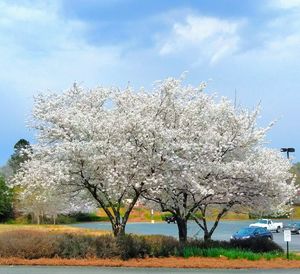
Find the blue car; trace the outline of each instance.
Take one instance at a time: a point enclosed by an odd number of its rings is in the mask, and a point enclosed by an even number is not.
[[[240,229],[238,232],[237,232],[231,236],[231,239],[236,240],[241,240],[253,238],[266,238],[272,240],[273,240],[273,236],[271,232],[264,228],[258,227],[248,227]]]

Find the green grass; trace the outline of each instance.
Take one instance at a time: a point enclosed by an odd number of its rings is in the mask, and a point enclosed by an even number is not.
[[[285,254],[276,252],[260,253],[255,253],[251,251],[249,251],[238,249],[211,248],[203,249],[204,248],[192,247],[185,247],[183,250],[183,257],[187,258],[190,257],[222,257],[226,257],[229,259],[245,259],[253,261],[261,259],[272,260],[270,259],[281,258],[285,258]],[[296,260],[300,260],[300,256],[296,254],[292,253],[290,255],[290,259]]]

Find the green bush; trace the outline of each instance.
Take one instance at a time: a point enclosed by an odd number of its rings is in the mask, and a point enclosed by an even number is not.
[[[117,239],[118,247],[119,245],[120,254],[121,258],[125,260],[127,259],[134,258],[144,258],[148,253],[149,255],[149,246],[144,237],[135,236],[130,234],[128,235],[121,236]]]
[[[120,255],[120,251],[119,246],[115,238],[111,235],[102,235],[104,236],[96,237],[95,239],[95,243],[94,241],[96,251],[95,256],[99,258],[110,258],[119,257]]]
[[[196,247],[184,247],[183,250],[183,257],[187,258],[190,257],[219,257],[223,256],[228,258],[229,259],[237,259],[258,260],[264,258],[268,260],[275,258],[282,257],[281,253],[272,252],[268,253],[256,253],[251,251],[232,248],[228,249],[215,247],[211,248],[205,248],[207,249]]]
[[[96,257],[95,241],[95,237],[78,235],[74,234],[68,234],[64,235],[60,235],[59,239],[58,240],[59,243],[58,252],[59,257],[64,258],[83,258]]]
[[[58,215],[56,221],[57,224],[69,224],[76,223],[76,219],[67,215]]]
[[[13,219],[10,219],[5,222],[7,224],[30,224],[28,217],[29,216],[23,215],[18,217],[17,217]]]
[[[58,215],[56,219],[56,223],[59,224],[70,224],[80,222],[90,222],[103,221],[107,221],[109,217],[102,217],[98,216],[94,213],[88,213],[76,212],[66,215]],[[36,223],[36,220],[32,220],[32,216],[30,215],[24,215],[17,218],[7,220],[6,223],[11,224],[31,224]],[[43,224],[53,224],[53,218],[51,218],[44,216],[41,220],[42,225]]]
[[[4,222],[13,217],[13,209],[12,205],[13,199],[13,190],[9,188],[6,184],[4,177],[0,174],[0,222]]]
[[[187,246],[200,248],[204,249],[211,248],[223,248],[227,249],[232,247],[231,246],[230,242],[226,241],[212,240],[207,241],[191,239],[186,245]]]
[[[174,237],[158,235],[152,235],[150,236],[144,236],[144,238],[149,247],[149,254],[147,254],[151,257],[166,257],[174,255],[177,255],[179,252],[180,246],[178,241]]]
[[[282,253],[283,251],[282,247],[281,247],[273,241],[269,239],[263,238],[259,238],[255,239],[235,240],[230,240],[230,245],[232,248],[236,248],[245,250],[249,250],[257,253],[262,252],[277,252]]]
[[[272,252],[277,252],[282,253],[283,249],[277,244],[273,241],[269,239],[263,238],[258,238],[256,239],[234,240],[229,241],[231,242],[225,241],[216,241],[212,240],[204,242],[203,240],[190,240],[186,245],[186,247],[194,247],[202,249],[216,248],[231,249],[238,249],[251,251],[255,253]]]
[[[80,212],[76,212],[68,215],[68,217],[69,217],[75,221],[73,222],[89,222],[104,221],[108,220],[108,217],[102,217],[98,216],[94,213],[86,213]]]

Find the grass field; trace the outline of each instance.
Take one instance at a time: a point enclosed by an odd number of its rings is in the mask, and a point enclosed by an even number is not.
[[[0,224],[0,233],[3,232],[14,231],[19,230],[34,231],[38,231],[52,233],[64,233],[73,234],[92,235],[97,236],[107,234],[111,232],[109,231],[97,230],[90,229],[86,229],[68,226],[62,225],[34,225],[12,224]]]

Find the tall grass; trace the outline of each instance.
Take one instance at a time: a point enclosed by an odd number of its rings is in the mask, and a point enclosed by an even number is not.
[[[243,259],[252,260],[250,261],[258,260],[263,258],[269,260],[276,258],[281,258],[284,256],[283,253],[279,252],[257,253],[250,251],[239,249],[230,248],[228,249],[215,247],[211,248],[202,248],[189,246],[183,248],[183,257],[187,258],[192,257],[225,257],[229,259]],[[294,254],[293,257],[295,259],[300,259],[300,257]]]

